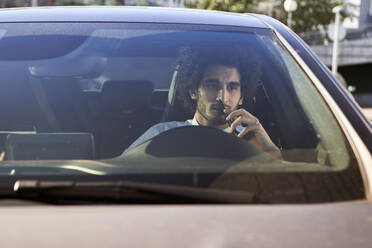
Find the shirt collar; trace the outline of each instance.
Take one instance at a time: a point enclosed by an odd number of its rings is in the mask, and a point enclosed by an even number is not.
[[[196,118],[195,114],[194,117],[191,121],[191,124],[195,126],[199,126],[199,124],[196,119]]]

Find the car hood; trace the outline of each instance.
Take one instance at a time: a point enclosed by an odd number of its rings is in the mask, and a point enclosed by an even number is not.
[[[179,205],[165,206],[158,205],[130,206],[46,206],[40,205],[30,206],[6,207],[4,200],[1,208],[2,230],[2,243],[4,247],[146,247],[180,247],[327,247],[370,247],[372,239],[369,235],[372,231],[372,208],[370,202],[360,202],[336,204],[294,205]]]

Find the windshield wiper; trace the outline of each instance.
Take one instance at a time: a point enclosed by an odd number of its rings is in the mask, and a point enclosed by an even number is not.
[[[28,180],[19,180],[14,185],[14,191],[18,198],[35,200],[56,203],[70,201],[105,201],[133,203],[141,202],[152,203],[262,203],[255,193],[240,191],[233,191],[214,189],[170,185],[125,181],[93,181],[89,182],[73,181],[50,181]]]

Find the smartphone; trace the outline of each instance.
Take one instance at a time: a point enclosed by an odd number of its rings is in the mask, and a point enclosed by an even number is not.
[[[225,115],[225,119],[228,115],[224,113],[225,107],[221,99],[218,99],[218,104],[220,108],[221,112],[223,112]],[[231,119],[227,121],[229,126],[231,126],[234,120]],[[234,128],[233,132],[236,136],[237,135],[240,133],[235,129]]]

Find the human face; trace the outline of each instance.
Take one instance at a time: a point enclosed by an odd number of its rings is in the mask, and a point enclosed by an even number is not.
[[[226,125],[225,114],[220,109],[217,103],[218,98],[222,100],[228,113],[237,109],[238,105],[242,104],[243,99],[241,95],[241,91],[240,74],[236,68],[222,65],[214,65],[207,68],[204,73],[199,87],[196,92],[191,92],[191,98],[197,101],[196,118],[199,124],[205,126],[221,126]]]

